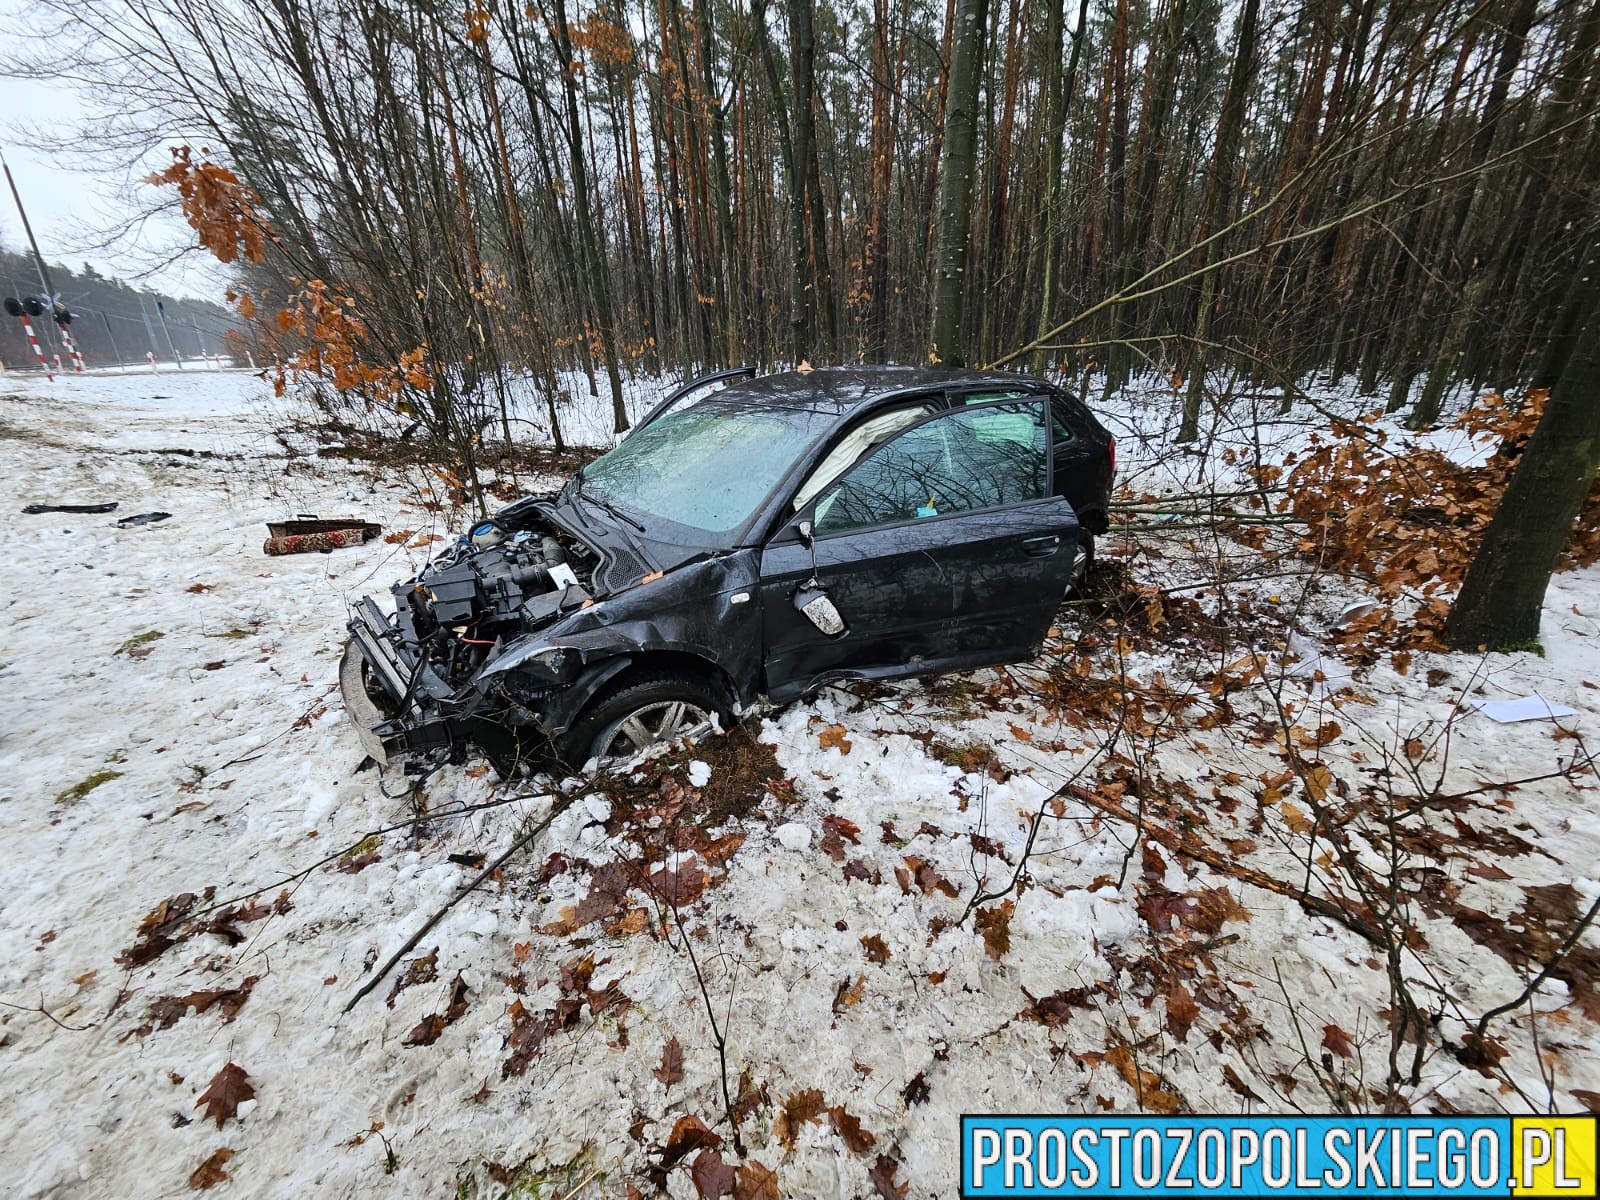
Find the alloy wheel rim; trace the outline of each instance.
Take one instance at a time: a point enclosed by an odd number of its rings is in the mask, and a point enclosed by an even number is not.
[[[710,730],[710,714],[692,701],[657,701],[641,707],[616,722],[607,733],[601,753],[606,758],[629,757],[657,745],[706,732]]]

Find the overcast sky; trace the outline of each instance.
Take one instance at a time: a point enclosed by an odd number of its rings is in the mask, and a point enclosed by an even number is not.
[[[85,107],[72,84],[0,78],[0,150],[11,168],[45,259],[79,269],[86,260],[103,274],[135,282],[176,247],[193,241],[183,222],[170,216],[152,219],[115,244],[103,247],[104,231],[125,221],[139,210],[126,193],[143,186],[124,169],[110,168],[82,156],[46,154],[31,146],[38,129],[66,135],[82,121]],[[168,292],[219,299],[225,284],[218,269],[195,256],[157,270],[146,282]],[[29,30],[29,5],[18,0],[0,0],[0,60],[0,74],[6,70],[13,30]],[[0,244],[13,251],[26,251],[27,241],[9,190],[0,185]]]

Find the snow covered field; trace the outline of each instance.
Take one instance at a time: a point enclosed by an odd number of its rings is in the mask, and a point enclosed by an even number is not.
[[[559,803],[536,785],[507,790],[478,762],[430,777],[419,822],[401,781],[367,771],[334,687],[346,605],[420,566],[431,535],[460,524],[418,480],[285,449],[279,403],[247,372],[0,380],[1,543],[11,572],[0,608],[0,812],[9,851],[0,863],[0,1186],[9,1197],[145,1197],[212,1185],[226,1195],[619,1196],[663,1184],[670,1195],[954,1196],[960,1112],[1381,1110],[1397,999],[1389,964],[1370,938],[1277,892],[1173,852],[1169,835],[1323,898],[1354,885],[1308,827],[1308,787],[1360,827],[1421,791],[1432,799],[1406,823],[1398,864],[1357,838],[1351,860],[1372,879],[1398,870],[1399,908],[1418,939],[1397,968],[1430,1029],[1417,1082],[1397,1090],[1416,1111],[1581,1111],[1600,1103],[1600,933],[1527,1004],[1495,1023],[1487,1056],[1455,1054],[1475,1017],[1518,993],[1600,889],[1600,826],[1584,747],[1600,708],[1600,567],[1558,576],[1548,597],[1543,656],[1416,656],[1408,671],[1323,661],[1216,693],[1214,601],[1195,607],[1189,640],[1110,629],[1103,614],[1068,611],[1044,666],[828,694],[757,723],[756,734],[682,752],[608,791],[575,796],[534,843],[431,930],[404,964],[346,1013],[357,987],[460,887]],[[1137,486],[1213,484],[1223,450],[1255,437],[1240,426],[1176,465],[1161,455],[1171,398],[1126,399],[1110,418]],[[319,556],[263,557],[264,523],[300,513],[361,516],[417,536]],[[1300,601],[1293,638],[1305,665],[1328,623],[1360,590],[1325,582]],[[1535,691],[1578,716],[1501,726],[1456,704]],[[1181,586],[1188,559],[1172,537],[1120,548],[1155,584]],[[1288,582],[1241,584],[1229,611],[1285,608]],[[1027,886],[958,923],[980,885],[1001,892],[1027,853]],[[19,514],[26,503],[120,502],[111,515]],[[1137,813],[1151,837],[1074,797],[1068,783]],[[1285,773],[1285,740],[1328,775]],[[154,509],[171,519],[122,529],[115,520]]]

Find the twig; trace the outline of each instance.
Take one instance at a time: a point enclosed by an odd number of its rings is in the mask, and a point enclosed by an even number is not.
[[[706,1010],[719,1060],[721,1088],[726,1117],[730,1126],[735,1152],[742,1158],[745,1153],[728,1083],[727,1047],[725,1034],[716,1016],[706,980],[693,948],[690,933],[684,925],[680,911],[675,899],[668,899],[667,903],[689,957]]]
[[[352,997],[342,1011],[346,1014],[387,975],[390,970],[408,953],[463,899],[548,828],[555,818],[571,806],[579,792],[556,799],[549,814],[529,830],[514,841],[511,846],[433,913],[429,918]]]
[[[1489,1023],[1493,1019],[1521,1006],[1532,998],[1543,984],[1569,955],[1600,912],[1600,896],[1597,896],[1589,909],[1563,940],[1544,967],[1515,998],[1491,1009],[1481,1016],[1475,1029],[1469,1040],[1469,1044],[1481,1046]]]
[[[41,1014],[62,1029],[71,1032],[81,1032],[95,1028],[94,1024],[79,1026],[68,1025],[52,1014],[44,1005],[43,996],[41,991],[40,1003],[36,1006],[24,1006],[5,1001],[0,1001],[0,1006],[22,1012],[37,1013]]]
[[[1294,900],[1309,912],[1335,920],[1381,949],[1387,944],[1381,933],[1368,921],[1344,905],[1308,892],[1225,858],[1169,829],[1146,822],[1143,826],[1143,833],[1177,855],[1196,861],[1242,882]],[[1072,783],[1057,790],[1056,797],[1069,797],[1099,812],[1139,828],[1139,817],[1115,801]]]

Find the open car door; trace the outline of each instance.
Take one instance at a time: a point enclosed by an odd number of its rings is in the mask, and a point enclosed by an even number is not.
[[[763,551],[761,583],[768,695],[778,702],[838,677],[885,678],[1022,660],[1034,655],[1067,589],[1078,550],[1078,527],[1072,506],[1051,490],[1048,414],[1042,396],[938,411],[885,441],[820,489],[809,479],[799,494],[816,493]],[[823,592],[840,619],[837,628],[824,628],[799,609],[794,598]],[[811,544],[798,533],[802,521],[811,525]]]

